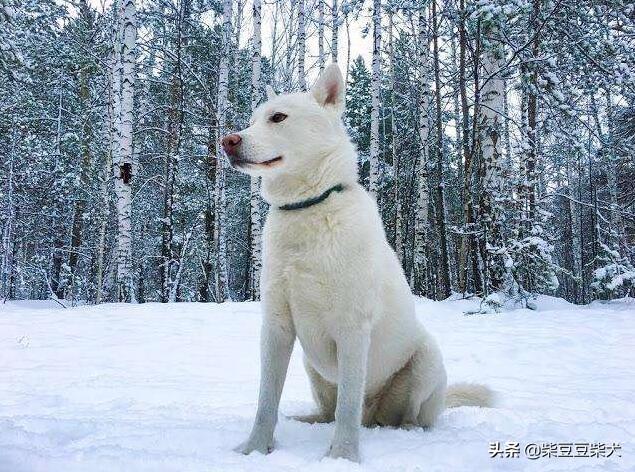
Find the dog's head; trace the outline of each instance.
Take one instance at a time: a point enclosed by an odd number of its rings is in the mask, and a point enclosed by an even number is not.
[[[222,137],[222,146],[233,168],[251,175],[267,177],[284,174],[306,174],[316,170],[324,156],[334,151],[343,140],[348,140],[341,118],[344,108],[344,85],[341,72],[335,63],[325,69],[310,92],[276,95],[269,87],[267,91],[268,100],[259,106],[252,115],[249,127],[238,132]]]

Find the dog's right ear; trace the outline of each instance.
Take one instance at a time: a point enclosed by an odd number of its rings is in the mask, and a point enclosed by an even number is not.
[[[333,109],[339,113],[342,113],[344,109],[344,91],[345,86],[341,72],[337,64],[333,63],[324,70],[311,90],[311,95],[314,97],[318,104],[324,107]]]
[[[271,86],[272,85],[267,84],[265,89],[266,91],[267,99],[271,99],[277,96],[274,90]]]

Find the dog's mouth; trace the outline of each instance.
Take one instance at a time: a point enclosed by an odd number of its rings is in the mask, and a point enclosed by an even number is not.
[[[254,166],[271,167],[275,166],[278,162],[282,161],[283,157],[281,155],[274,158],[264,161],[260,162],[256,162],[248,160],[238,159],[234,159],[232,162],[233,165],[237,167],[242,167],[250,165]]]
[[[269,167],[274,165],[282,160],[282,156],[281,155],[272,159],[258,163],[257,164],[257,165],[261,165]]]

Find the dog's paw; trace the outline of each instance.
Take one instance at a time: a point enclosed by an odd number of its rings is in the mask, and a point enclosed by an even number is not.
[[[401,430],[402,429],[403,429],[407,431],[418,430],[423,428],[419,425],[413,422],[405,422],[400,425]]]
[[[338,459],[340,458],[348,460],[352,462],[358,463],[360,462],[359,447],[357,444],[345,443],[340,444],[332,444],[327,452],[326,457],[334,459]]]
[[[296,421],[305,423],[314,424],[332,423],[334,420],[334,418],[330,416],[322,414],[311,414],[307,415],[297,415],[289,416],[286,418]]]
[[[272,452],[274,448],[273,438],[251,438],[245,442],[234,448],[234,452],[240,453],[246,455],[250,454],[255,451],[264,454],[268,454]]]

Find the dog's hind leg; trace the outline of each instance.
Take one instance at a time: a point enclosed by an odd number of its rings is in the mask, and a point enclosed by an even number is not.
[[[416,351],[405,365],[392,378],[381,397],[376,415],[377,423],[387,426],[398,426],[406,428],[420,426],[426,427],[431,426],[443,409],[446,386],[446,378],[441,356],[436,346],[430,346],[423,344],[421,348]]]
[[[308,423],[330,423],[334,421],[335,417],[335,411],[337,400],[337,386],[325,380],[309,363],[305,356],[304,361],[305,369],[310,380],[313,397],[318,407],[318,412],[314,414],[293,416],[291,418],[297,421]]]
[[[411,389],[408,405],[401,425],[416,425],[426,428],[432,426],[445,407],[445,398],[447,382],[445,370],[440,352],[436,346],[427,346],[417,351],[411,360],[412,366]]]
[[[443,381],[421,405],[417,420],[417,424],[425,428],[433,426],[439,416],[445,408],[446,386],[444,381]]]

